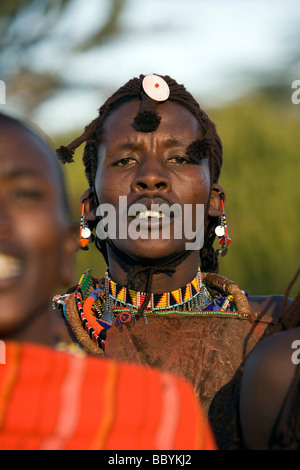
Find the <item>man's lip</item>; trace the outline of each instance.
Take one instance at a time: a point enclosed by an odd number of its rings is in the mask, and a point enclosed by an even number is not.
[[[160,210],[159,211],[159,206],[167,205],[170,208],[174,203],[165,198],[158,197],[154,198],[148,198],[142,197],[144,198],[138,198],[130,203],[127,208],[127,214],[134,205],[141,205],[145,207],[145,211],[140,211],[139,214],[143,214],[139,217],[142,218],[150,217],[158,218],[164,218],[167,214],[169,217],[169,211]],[[160,217],[157,216],[157,213],[161,213]],[[135,216],[129,216],[129,218],[135,218]],[[171,212],[171,219],[173,215]]]
[[[0,282],[4,283],[8,280],[16,279],[23,275],[24,271],[25,261],[25,257],[23,251],[17,243],[12,244],[8,244],[0,243]]]
[[[0,241],[0,254],[6,256],[20,259],[22,261],[26,260],[25,259],[25,250],[17,240],[10,240],[6,242],[2,241]]]
[[[12,256],[11,254],[0,252],[0,290],[7,289],[16,283],[23,276],[24,272],[24,261],[20,257]]]
[[[151,210],[147,210],[145,211],[140,212],[137,214],[137,218],[142,219],[155,218],[157,219],[166,218],[166,214],[162,211]]]

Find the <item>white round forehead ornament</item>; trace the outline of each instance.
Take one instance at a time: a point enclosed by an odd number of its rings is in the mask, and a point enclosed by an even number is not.
[[[164,79],[156,75],[152,74],[144,77],[142,84],[144,90],[147,95],[152,99],[156,101],[163,101],[167,100],[170,94],[170,90],[168,85]]]

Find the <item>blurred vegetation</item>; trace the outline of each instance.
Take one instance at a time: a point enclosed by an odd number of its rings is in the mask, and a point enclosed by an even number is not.
[[[299,177],[300,173],[299,142],[300,107],[291,103],[290,74],[299,62],[299,32],[292,27],[287,38],[288,49],[285,67],[275,73],[268,73],[251,78],[261,91],[220,109],[206,110],[217,124],[224,148],[224,163],[220,183],[226,188],[228,197],[226,214],[230,236],[232,240],[227,256],[220,259],[220,273],[234,280],[251,294],[283,294],[299,265],[299,249],[298,244],[300,224],[299,218],[300,204]],[[66,74],[62,74],[66,61],[72,57],[120,37],[122,33],[119,22],[120,16],[127,4],[126,0],[99,1],[99,28],[89,32],[87,36],[78,40],[72,25],[58,29],[65,19],[74,0],[0,0],[0,77],[7,84],[7,94],[12,101],[15,96],[18,107],[22,106],[24,115],[31,119],[31,112],[43,102],[62,91],[101,86],[85,84],[82,77],[79,84]],[[72,216],[76,221],[80,219],[79,197],[87,186],[80,156],[83,150],[82,146],[76,153],[78,157],[75,164],[64,166],[71,203]],[[102,276],[106,265],[93,245],[88,252],[78,251],[74,283],[85,269],[92,268],[95,275]],[[51,45],[52,55],[45,70],[37,66],[45,44]],[[66,144],[83,130],[68,135],[52,136],[54,146]],[[294,79],[300,78],[295,72]]]
[[[82,81],[78,82],[72,77],[64,73],[64,65],[74,56],[102,45],[120,34],[119,17],[125,6],[127,0],[99,0],[95,13],[99,18],[99,27],[91,31],[85,38],[81,37],[79,41],[71,27],[61,27],[74,4],[74,0],[1,0],[0,5],[0,79],[5,81],[7,94],[10,98],[10,103],[14,100],[23,110],[23,114],[30,118],[32,111],[45,101],[66,90],[91,89],[98,89],[98,84],[92,85]],[[43,59],[45,55],[50,59],[46,65]],[[90,5],[86,1],[86,9]]]
[[[300,108],[291,104],[289,88],[285,100],[270,100],[264,95],[256,94],[221,110],[210,113],[217,124],[224,148],[224,164],[220,182],[226,188],[228,196],[226,214],[229,231],[232,241],[227,255],[220,262],[220,273],[234,280],[251,294],[283,294],[286,288],[300,265],[299,237],[300,233],[300,202],[299,179],[300,175],[299,142]]]
[[[226,215],[229,233],[232,240],[227,254],[224,258],[220,257],[220,273],[232,279],[251,294],[283,294],[299,266],[300,200],[299,182],[300,170],[299,144],[300,106],[292,105],[288,89],[286,99],[277,101],[264,94],[255,94],[220,109],[206,110],[217,125],[224,147],[224,162],[220,182],[227,191]],[[72,204],[72,215],[78,221],[80,217],[79,196],[87,188],[81,156],[83,151],[83,146],[75,152],[77,156],[75,163],[64,166],[68,188]],[[105,263],[93,245],[89,251],[78,251],[76,271],[77,279],[86,268],[91,268],[97,277],[104,273]],[[77,134],[55,137],[55,145],[66,144],[82,131]]]

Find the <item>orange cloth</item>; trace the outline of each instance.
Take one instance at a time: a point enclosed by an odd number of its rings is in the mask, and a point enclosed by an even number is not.
[[[192,386],[181,378],[150,368],[93,357],[82,357],[37,345],[6,342],[6,364],[0,365],[0,450],[22,450],[57,449],[68,450],[91,449],[126,450],[215,450],[216,446],[211,430],[195,396]]]

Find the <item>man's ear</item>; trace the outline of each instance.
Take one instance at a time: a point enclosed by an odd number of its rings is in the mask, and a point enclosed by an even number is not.
[[[84,212],[87,222],[92,222],[97,220],[99,218],[96,216],[96,212],[98,205],[98,201],[97,196],[95,192],[92,188],[88,188],[90,189],[85,190],[81,196],[80,199],[80,204],[81,206],[84,202]]]
[[[223,198],[224,204],[225,207],[226,197],[226,192],[224,188],[220,185],[216,183],[213,183],[210,198],[210,203],[209,207],[208,214],[213,217],[220,217],[222,213],[222,206],[221,201]]]

